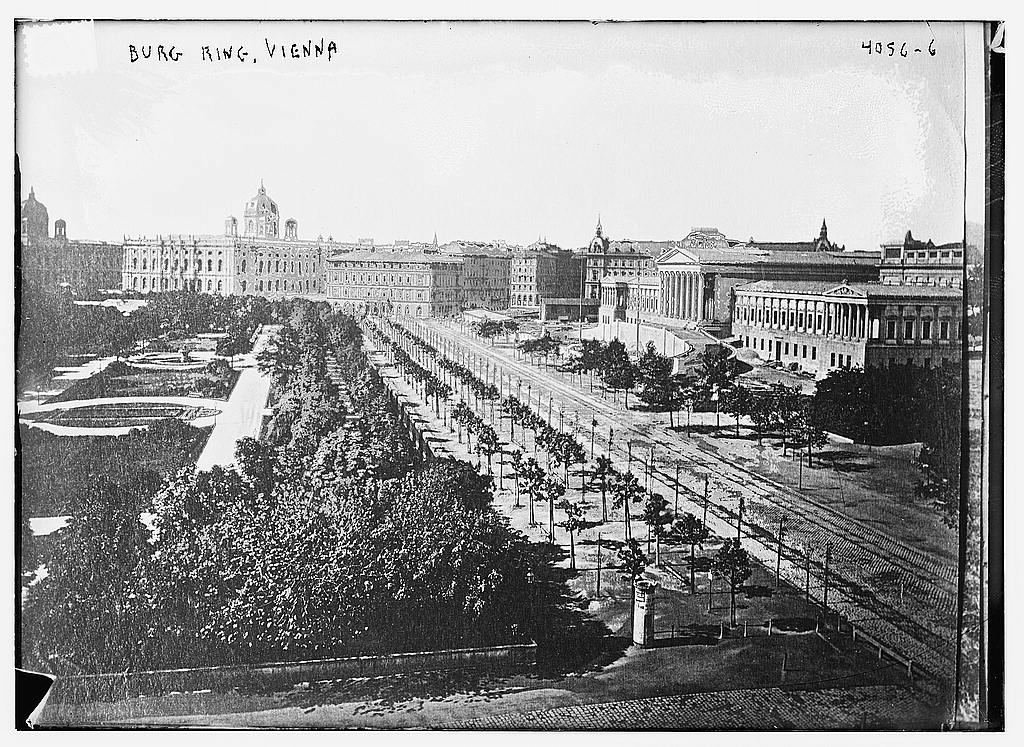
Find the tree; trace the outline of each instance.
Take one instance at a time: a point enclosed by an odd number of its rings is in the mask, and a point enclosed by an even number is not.
[[[488,475],[492,474],[492,457],[501,450],[501,445],[497,435],[493,428],[488,425],[482,425],[479,430],[476,450],[484,455],[487,461]]]
[[[649,342],[637,364],[637,370],[640,387],[639,398],[656,410],[669,412],[670,428],[674,427],[673,414],[683,401],[679,380],[673,374],[674,363],[671,359],[659,353],[653,343]]]
[[[735,417],[736,423],[736,436],[739,437],[740,433],[740,418],[749,414],[753,403],[753,397],[749,389],[739,384],[724,392],[724,409]]]
[[[628,410],[628,394],[630,389],[635,386],[637,379],[637,372],[635,364],[631,360],[622,341],[615,339],[610,342],[605,349],[605,359],[602,364],[603,378],[606,386],[614,390],[625,390],[625,405]]]
[[[549,504],[549,542],[554,544],[554,511],[556,502],[565,494],[565,486],[553,476],[549,475],[543,482],[542,492]]]
[[[695,546],[704,542],[710,535],[710,531],[698,517],[688,512],[674,522],[674,529],[679,535],[680,541],[690,546],[690,592],[694,594],[695,586]]]
[[[738,370],[734,356],[728,349],[723,346],[709,347],[700,355],[701,370],[699,374],[698,383],[702,397],[705,401],[710,400],[713,390],[721,391],[731,387],[738,374]]]
[[[804,404],[804,398],[799,387],[791,387],[781,383],[773,383],[771,392],[774,400],[776,415],[783,437],[783,455],[785,455],[788,441],[791,436],[795,438],[806,430],[803,420],[805,411]]]
[[[596,461],[596,468],[593,473],[594,477],[599,480],[602,500],[602,521],[607,522],[607,493],[608,489],[612,484],[616,473],[611,460],[608,456],[600,455]]]
[[[583,518],[584,514],[583,510],[579,504],[572,502],[567,499],[563,499],[558,503],[558,507],[564,512],[566,518],[558,524],[568,531],[570,536],[570,570],[576,570],[575,557],[575,545],[574,541],[575,533],[586,526]]]
[[[668,508],[668,501],[659,494],[649,492],[645,502],[643,516],[645,523],[649,526],[648,552],[650,552],[650,533],[655,537],[655,565],[660,567],[660,546],[662,537],[666,535],[668,527],[673,519]]]
[[[528,457],[523,470],[524,481],[526,485],[529,498],[529,522],[532,527],[535,523],[534,514],[535,506],[534,508],[535,501],[542,496],[543,487],[545,483],[546,474],[534,457]]]
[[[514,479],[515,489],[515,507],[520,507],[520,483],[523,478],[523,469],[525,465],[522,452],[517,449],[513,449],[510,454],[509,461],[515,475]]]
[[[758,444],[763,443],[763,437],[777,421],[777,410],[776,399],[768,392],[757,392],[751,394],[751,400],[747,409],[757,436]]]
[[[618,473],[612,485],[612,490],[614,498],[612,506],[613,510],[622,507],[624,512],[625,534],[627,539],[631,537],[630,512],[630,504],[641,500],[645,492],[635,475],[631,471],[624,474]]]
[[[730,624],[735,627],[736,621],[736,606],[735,593],[737,588],[751,576],[752,570],[749,555],[742,547],[739,539],[731,539],[725,541],[713,560],[713,568],[716,574],[725,579],[729,585],[730,593]]]
[[[618,550],[618,556],[620,563],[619,573],[630,579],[631,587],[635,590],[636,582],[643,577],[648,565],[648,558],[641,549],[639,544],[635,539],[629,538],[623,546]]]

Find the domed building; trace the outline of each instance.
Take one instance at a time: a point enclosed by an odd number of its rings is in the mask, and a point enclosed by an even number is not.
[[[33,187],[30,191],[28,199],[22,202],[21,211],[21,233],[23,238],[44,239],[49,237],[49,222],[48,211],[44,204],[36,199]]]
[[[278,238],[279,232],[279,211],[276,202],[269,197],[261,180],[259,192],[247,202],[243,216],[244,224],[244,236],[260,238]]]
[[[50,237],[48,209],[36,197],[32,188],[28,197],[21,205],[21,248],[18,267],[21,292],[32,293],[39,292],[50,293],[58,291],[86,294],[120,287],[124,248],[119,244],[86,240],[68,240],[66,220],[59,219],[54,222],[54,235]]]

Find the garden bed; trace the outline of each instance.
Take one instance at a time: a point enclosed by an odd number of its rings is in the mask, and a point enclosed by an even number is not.
[[[240,371],[231,369],[226,362],[217,360],[198,371],[156,371],[135,369],[122,362],[113,362],[107,368],[91,377],[76,383],[47,402],[60,402],[112,397],[165,396],[188,396],[227,400],[237,381]]]
[[[51,410],[23,415],[24,419],[68,427],[98,428],[148,426],[163,419],[175,419],[188,423],[200,418],[215,416],[219,411],[211,408],[196,406],[189,406],[166,403],[107,403],[62,409]]]

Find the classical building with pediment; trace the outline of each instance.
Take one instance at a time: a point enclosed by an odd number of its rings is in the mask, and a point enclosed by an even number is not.
[[[740,284],[760,280],[811,280],[834,283],[878,281],[880,254],[876,251],[848,251],[830,241],[824,220],[816,239],[802,242],[764,242],[751,238],[745,241],[729,239],[715,227],[694,227],[683,239],[671,242],[644,242],[650,251],[656,250],[653,273],[624,273],[607,270],[600,278],[602,306],[599,315],[602,322],[625,321],[675,327],[699,328],[720,337],[729,337],[733,318],[733,289]],[[590,261],[588,257],[588,283],[592,282]]]
[[[761,280],[738,285],[734,289],[735,302],[732,331],[741,347],[749,348],[764,360],[778,361],[787,368],[812,372],[820,379],[836,368],[862,367],[886,367],[896,365],[938,366],[959,362],[961,354],[961,290],[950,287],[889,285],[878,283],[839,283],[808,280],[767,281]]]
[[[760,242],[753,239],[743,242],[729,240],[715,228],[695,228],[677,245],[660,255],[656,261],[661,294],[655,321],[692,323],[717,335],[726,336],[730,333],[733,301],[732,291],[737,285],[758,280],[809,280],[839,283],[845,280],[852,282],[878,281],[879,251],[848,251],[830,242],[824,221],[819,236],[809,242]]]

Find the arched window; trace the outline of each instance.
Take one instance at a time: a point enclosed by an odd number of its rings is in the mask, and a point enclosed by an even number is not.
[[[223,269],[223,261],[218,259],[217,264],[217,271],[222,273]]]
[[[218,292],[222,291],[223,287],[223,285],[222,281],[218,280],[217,283],[217,290]]]
[[[207,291],[212,291],[212,280],[207,279]]]
[[[132,288],[136,290],[138,289],[139,283],[139,279],[138,277],[134,277],[132,281]]]
[[[246,293],[246,285],[247,285],[245,280],[242,280],[240,286],[241,284],[241,289],[242,293]]]
[[[275,261],[275,273],[279,273],[280,271],[280,261]]]
[[[263,281],[259,279],[257,289],[260,292],[264,291],[263,290]]]
[[[173,288],[176,292],[179,288],[179,281],[176,277],[173,282]]]
[[[264,262],[262,261],[259,262],[259,267],[258,272],[261,273],[264,271]]]
[[[146,290],[147,286],[147,278],[143,277],[142,280],[142,290]]]
[[[142,269],[144,272],[147,268],[147,259],[144,257],[142,260]]]
[[[187,258],[183,260],[183,270],[186,271],[188,270],[188,260]]]
[[[132,268],[133,270],[137,269],[138,265],[138,260],[137,258],[133,258],[132,263]]]
[[[244,273],[246,272],[246,261],[243,257],[241,264],[241,272]]]
[[[280,291],[281,287],[281,283],[280,279],[279,279],[275,281],[275,289],[276,291]]]

